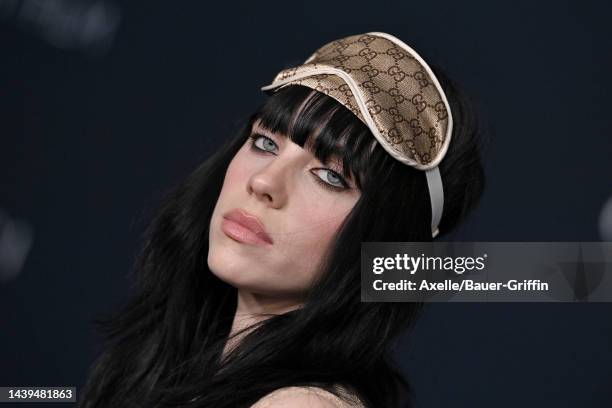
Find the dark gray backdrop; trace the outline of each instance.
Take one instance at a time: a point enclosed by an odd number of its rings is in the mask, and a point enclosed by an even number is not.
[[[301,61],[320,45],[338,37],[369,31],[384,31],[396,35],[443,68],[472,94],[491,126],[491,140],[485,153],[488,187],[479,209],[453,238],[468,241],[603,241],[599,221],[604,204],[612,195],[610,100],[612,61],[612,31],[608,27],[612,9],[605,1],[421,2],[248,2],[70,1],[0,0],[0,216],[4,249],[4,277],[0,284],[0,385],[82,385],[97,348],[90,323],[95,315],[111,310],[128,297],[129,285],[126,275],[139,244],[147,209],[153,208],[162,192],[208,156],[265,97],[258,87],[267,84],[279,69]],[[415,390],[421,407],[469,406],[474,407],[610,407],[612,400],[612,304],[478,304],[431,304],[413,332],[399,344],[396,355]],[[29,247],[22,267],[9,255]]]

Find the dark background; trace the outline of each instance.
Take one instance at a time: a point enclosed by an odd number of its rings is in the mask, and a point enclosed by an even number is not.
[[[371,31],[389,32],[414,47],[426,60],[441,66],[473,96],[491,129],[485,156],[488,186],[479,208],[452,238],[467,241],[611,241],[612,228],[605,224],[604,206],[612,196],[611,88],[612,54],[611,6],[602,1],[421,2],[221,2],[214,4],[198,2],[59,0],[0,0],[0,272],[0,386],[82,386],[98,349],[91,322],[95,315],[115,309],[129,294],[128,270],[136,253],[148,214],[164,191],[203,161],[266,96],[258,88],[269,83],[280,69],[301,62],[322,44],[344,36]],[[519,407],[610,407],[612,403],[612,303],[519,304],[430,304],[413,332],[399,343],[396,356],[415,390],[419,407]]]

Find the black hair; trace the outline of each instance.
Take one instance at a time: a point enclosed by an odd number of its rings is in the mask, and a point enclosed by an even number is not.
[[[79,403],[79,407],[170,406],[199,407],[247,407],[268,393],[286,386],[317,386],[336,393],[334,385],[341,385],[354,393],[367,407],[398,407],[401,399],[410,395],[411,388],[390,357],[390,349],[400,333],[413,324],[421,306],[417,303],[377,303],[360,301],[360,243],[374,241],[431,241],[431,210],[424,173],[393,159],[374,139],[368,128],[350,111],[327,95],[303,86],[291,85],[276,91],[248,118],[237,133],[168,194],[146,231],[143,246],[133,270],[137,291],[119,311],[96,321],[106,340],[105,348],[92,367]],[[353,175],[362,195],[340,227],[321,265],[320,278],[309,289],[303,307],[259,321],[225,358],[221,358],[236,309],[237,289],[219,279],[209,270],[207,263],[209,224],[229,163],[250,135],[252,125],[257,118],[269,130],[285,135],[302,147],[306,146],[324,163],[333,153],[342,158],[344,175]],[[440,224],[441,236],[456,226],[476,205],[484,188],[484,175],[477,146],[479,131],[475,115],[468,101],[440,70],[434,71],[445,90],[453,112],[455,124],[448,152],[440,167],[445,195],[444,213]]]

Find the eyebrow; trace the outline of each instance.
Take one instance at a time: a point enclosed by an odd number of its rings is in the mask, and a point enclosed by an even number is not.
[[[328,160],[324,162],[317,157],[317,160],[321,161],[323,165],[328,166],[332,165],[336,168],[331,169],[344,177],[343,170],[343,163],[341,157],[335,154],[331,154],[328,158]],[[253,134],[258,134],[272,138],[279,137],[287,139],[286,135],[275,133],[257,124],[257,122],[254,122],[250,132]],[[353,181],[353,178],[350,171],[348,173],[347,179]],[[315,153],[308,149],[313,155]]]

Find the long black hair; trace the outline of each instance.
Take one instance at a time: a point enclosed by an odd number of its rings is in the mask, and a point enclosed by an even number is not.
[[[307,87],[292,85],[276,91],[247,119],[238,132],[167,195],[145,233],[143,246],[132,271],[137,291],[119,311],[96,321],[106,341],[104,350],[93,365],[79,401],[81,408],[134,406],[247,407],[265,395],[281,387],[301,385],[317,386],[336,393],[335,384],[353,391],[367,407],[398,407],[400,399],[410,395],[411,388],[389,356],[389,350],[400,333],[414,322],[420,307],[418,303],[360,303],[360,243],[376,241],[431,241],[431,210],[424,173],[396,161],[375,141],[369,129],[351,112],[331,97]],[[322,262],[320,278],[309,289],[303,307],[265,319],[252,326],[236,348],[222,359],[222,352],[229,335],[237,303],[237,289],[219,279],[209,270],[207,263],[209,224],[229,163],[251,133],[251,126],[258,118],[263,127],[288,137],[302,147],[307,146],[323,163],[331,153],[342,157],[345,175],[352,175],[362,195],[339,229]],[[435,72],[449,100],[455,123],[448,152],[440,167],[445,195],[444,214],[439,226],[441,237],[455,227],[476,205],[484,188],[484,174],[479,152],[479,123],[469,100],[437,67]]]

